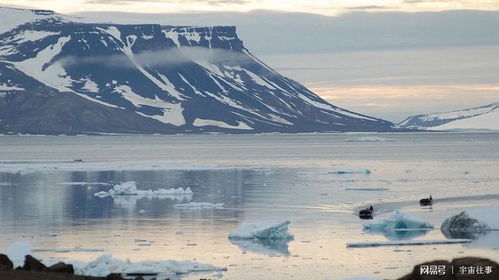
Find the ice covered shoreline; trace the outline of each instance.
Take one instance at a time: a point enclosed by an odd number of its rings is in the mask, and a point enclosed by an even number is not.
[[[173,276],[198,272],[222,272],[228,269],[225,267],[219,267],[209,264],[205,264],[193,261],[161,260],[163,261],[146,261],[134,262],[130,260],[125,260],[115,259],[110,255],[104,254],[90,262],[84,262],[76,260],[64,260],[64,263],[73,265],[75,275],[100,277],[104,277],[114,273],[128,275],[142,275],[140,274],[156,275],[157,279],[169,279]],[[24,266],[25,256],[32,255],[32,251],[31,244],[26,241],[16,241],[9,246],[5,251],[6,255],[12,262],[14,267]],[[35,256],[41,262],[48,267],[62,261],[55,259],[44,260]]]

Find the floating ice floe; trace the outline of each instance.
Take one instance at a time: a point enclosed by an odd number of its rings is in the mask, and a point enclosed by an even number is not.
[[[389,232],[387,233],[398,231],[425,230],[430,230],[434,228],[433,225],[419,218],[403,212],[395,211],[393,212],[376,218],[372,221],[364,223],[364,230],[372,232]]]
[[[178,204],[173,205],[174,208],[187,209],[223,209],[224,207],[224,203],[218,203],[200,202],[190,202],[192,203]]]
[[[269,240],[288,239],[292,239],[294,236],[288,232],[288,225],[291,223],[288,221],[281,222],[269,221],[265,221],[261,222],[245,222],[240,225],[241,226],[228,235],[230,239],[254,239]]]
[[[344,174],[364,174],[366,175],[371,173],[372,172],[368,169],[337,169],[330,172],[328,173],[333,174],[341,175]]]
[[[263,221],[261,222],[245,222],[240,225],[236,230],[229,234],[229,239],[245,239],[268,240],[277,240],[279,239],[290,240],[294,238],[293,234],[288,233],[288,225],[291,223],[288,221],[279,222],[273,221]]]
[[[253,223],[246,222],[241,224],[240,227],[233,231],[229,236],[231,243],[239,247],[243,252],[250,252],[272,256],[289,255],[288,244],[294,237],[293,235],[288,232],[289,221],[280,222],[270,221],[264,221],[262,222],[251,222]]]
[[[441,240],[420,240],[398,241],[374,242],[367,242],[347,243],[347,248],[362,248],[370,247],[393,246],[411,246],[434,245],[457,244],[469,243],[473,240],[467,239],[445,239]]]
[[[298,176],[309,177],[314,175],[316,173],[312,172],[302,171],[297,173]]]
[[[126,182],[119,185],[115,185],[112,189],[107,192],[103,191],[95,193],[94,196],[102,198],[109,197],[113,197],[113,204],[121,208],[134,208],[136,205],[138,200],[143,198],[152,199],[167,199],[179,201],[188,201],[192,200],[193,192],[189,187],[185,189],[184,188],[170,189],[144,190],[138,190],[136,186],[135,182],[131,181],[130,182]]]
[[[93,261],[88,263],[80,261],[72,261],[64,260],[65,263],[72,264],[74,267],[76,275],[80,275],[100,277],[104,277],[112,273],[126,274],[130,275],[137,274],[146,274],[157,275],[156,279],[170,279],[174,276],[181,274],[186,274],[194,272],[220,272],[228,270],[224,267],[218,267],[208,264],[204,264],[191,261],[176,261],[172,260],[140,262],[133,262],[129,260],[123,260],[113,259],[111,255],[103,255]],[[25,256],[32,255],[31,244],[25,241],[18,241],[11,244],[6,251],[9,259],[13,261],[15,267],[23,265]],[[46,266],[50,266],[60,261],[56,259],[50,259],[46,261],[41,260]],[[71,251],[78,251],[76,248]]]
[[[386,138],[382,137],[372,136],[362,136],[364,137],[360,137],[348,138],[344,140],[347,142],[388,142],[395,141],[395,139]]]
[[[24,264],[24,260],[26,255],[30,255],[32,252],[32,248],[30,242],[24,241],[18,241],[11,243],[5,250],[6,254],[13,263],[14,267],[22,266]]]
[[[390,189],[388,188],[378,188],[372,187],[374,188],[364,187],[365,188],[360,187],[358,188],[345,188],[346,191],[385,191]]]
[[[448,238],[456,239],[457,238],[461,238],[476,239],[480,236],[486,234],[490,231],[490,227],[484,222],[473,218],[465,212],[461,212],[461,213],[448,218],[442,223],[441,228],[441,232]]]
[[[226,268],[218,267],[208,264],[204,264],[191,261],[174,261],[170,260],[166,261],[134,262],[128,260],[124,260],[113,259],[111,255],[104,255],[87,264],[76,264],[75,269],[75,274],[88,276],[103,277],[109,275],[110,273],[133,274],[157,274],[161,278],[170,275],[185,274],[195,272],[226,271]]]
[[[141,190],[137,189],[136,183],[133,181],[129,181],[121,184],[115,185],[112,189],[107,192],[103,191],[95,193],[94,195],[100,197],[114,196],[123,195],[127,195],[150,196],[162,196],[183,195],[191,195],[193,194],[192,190],[188,187],[184,189],[184,188],[159,189],[155,190]]]

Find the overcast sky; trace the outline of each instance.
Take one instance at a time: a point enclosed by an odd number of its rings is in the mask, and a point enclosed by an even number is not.
[[[299,12],[314,13],[326,15],[336,15],[343,12],[352,10],[391,11],[432,11],[460,9],[499,10],[499,1],[495,0],[166,0],[70,0],[1,0],[0,4],[25,7],[49,8],[65,13],[70,13],[84,11],[112,11],[131,12],[166,13],[189,11],[248,11],[256,9],[266,9],[293,12]]]
[[[300,82],[335,105],[397,122],[411,114],[459,109],[499,101],[499,9],[499,1],[435,0],[384,0],[376,1],[302,0],[280,1],[256,0],[205,0],[141,1],[135,0],[7,1],[0,0],[1,5],[51,9],[64,13],[74,13],[100,21],[109,21],[125,23],[155,23],[179,25],[236,25],[239,35],[248,49],[280,72]]]

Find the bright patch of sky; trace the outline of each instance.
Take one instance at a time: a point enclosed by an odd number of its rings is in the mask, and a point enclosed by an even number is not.
[[[329,15],[336,15],[347,11],[358,10],[381,11],[387,10],[392,11],[407,11],[411,12],[422,11],[433,11],[457,9],[468,9],[495,10],[499,9],[499,1],[493,0],[371,0],[288,0],[284,1],[278,0],[171,0],[167,1],[157,0],[73,0],[69,1],[63,0],[2,0],[0,5],[4,5],[50,9],[63,13],[69,13],[87,11],[109,11],[155,13],[170,13],[188,11],[248,11],[258,9],[266,9],[290,12],[302,12]]]
[[[499,101],[499,72],[498,68],[499,54],[499,46],[475,46],[464,47],[394,50],[373,50],[358,52],[344,52],[294,55],[265,55],[260,57],[281,73],[303,83],[313,91],[331,103],[351,110],[397,122],[412,114],[417,114],[447,111],[479,106]]]

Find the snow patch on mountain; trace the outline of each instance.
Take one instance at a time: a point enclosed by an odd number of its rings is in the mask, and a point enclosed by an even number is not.
[[[87,90],[85,91],[97,93],[99,92],[99,88],[97,84],[93,81],[87,78],[87,79],[82,79],[83,85],[82,89]]]
[[[490,112],[479,115],[473,117],[461,119],[447,123],[446,124],[434,127],[431,129],[438,130],[461,130],[465,129],[468,130],[499,130],[499,109],[496,108],[495,110]]]
[[[65,70],[59,62],[54,62],[48,65],[61,50],[64,45],[71,40],[71,36],[60,37],[56,43],[48,46],[37,54],[36,57],[19,62],[14,63],[17,69],[21,70],[26,74],[33,77],[39,81],[62,92],[72,91],[70,88],[72,83]]]
[[[211,120],[203,119],[198,119],[197,117],[193,123],[194,126],[214,126],[223,128],[240,129],[247,130],[251,130],[252,128],[245,123],[243,122],[238,122],[238,126],[228,124],[222,121]]]
[[[448,112],[428,114],[412,116],[397,125],[398,127],[405,128],[410,128],[432,130],[499,130],[499,102],[496,102],[483,106],[461,110]]]
[[[21,90],[25,90],[22,88],[17,86],[11,85],[10,85],[3,83],[4,84],[0,84],[0,91],[4,91]]]
[[[18,26],[26,23],[49,18],[54,17],[55,13],[51,11],[35,10],[29,10],[10,8],[0,7],[0,13],[2,17],[2,21],[0,21],[0,33],[2,33],[12,29]]]

